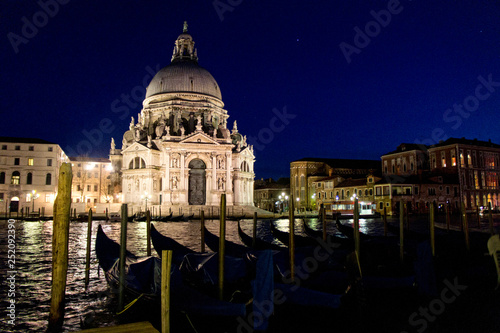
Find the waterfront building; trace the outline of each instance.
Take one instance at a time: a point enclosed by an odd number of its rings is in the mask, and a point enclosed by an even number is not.
[[[266,210],[272,212],[284,212],[288,211],[289,203],[289,199],[290,187],[288,178],[286,179],[288,181],[284,182],[279,181],[277,182],[272,179],[263,180],[255,181],[254,198],[254,203],[255,207]]]
[[[70,157],[69,159],[72,164],[73,177],[72,184],[72,208],[76,208],[78,212],[86,212],[90,209],[99,213],[105,212],[105,208],[110,208],[110,203],[119,203],[121,194],[119,189],[112,183],[113,168],[110,160],[105,158],[100,158],[80,156],[81,157]]]
[[[57,193],[57,187],[60,167],[62,163],[68,162],[68,158],[64,152],[58,144],[44,140],[35,138],[0,137],[0,208],[0,212],[21,212],[21,208],[24,214],[37,212],[47,215],[52,215],[54,199]]]
[[[164,211],[185,206],[196,209],[192,206],[219,205],[221,194],[225,193],[227,206],[253,206],[254,172],[254,163],[255,159],[252,146],[247,143],[246,136],[238,131],[237,122],[233,122],[232,130],[228,129],[229,114],[225,109],[218,83],[210,73],[198,64],[198,54],[192,37],[188,32],[186,23],[183,30],[175,42],[171,63],[159,71],[148,85],[142,109],[136,120],[132,117],[129,129],[123,135],[121,149],[117,149],[113,140],[111,146],[110,159],[114,165],[120,165],[123,200],[134,211],[139,210],[147,204],[159,207]]]
[[[466,208],[474,210],[481,207],[485,207],[490,203],[495,208],[499,206],[500,194],[500,189],[499,185],[500,179],[500,145],[491,142],[491,141],[472,140],[463,138],[449,138],[449,139],[429,147],[428,149],[430,168],[431,172],[438,173],[444,175],[455,175],[459,188],[460,196]]]
[[[380,173],[380,161],[372,160],[340,159],[318,158],[303,158],[290,163],[290,193],[294,195],[295,207],[302,210],[310,210],[317,209],[314,183],[324,178],[338,176],[344,179],[351,177],[363,177],[369,174],[376,174]]]

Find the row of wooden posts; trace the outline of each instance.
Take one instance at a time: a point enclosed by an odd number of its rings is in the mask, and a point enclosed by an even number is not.
[[[54,204],[53,241],[52,288],[51,306],[49,317],[49,329],[61,327],[64,316],[64,304],[68,258],[69,225],[71,210],[71,185],[72,177],[71,164],[65,162],[60,169],[58,188],[58,195]],[[169,319],[170,307],[170,271],[172,256],[172,251],[162,251],[162,292],[162,298],[161,302],[162,308],[162,332],[170,332],[170,323]],[[124,306],[125,259],[127,238],[128,211],[127,204],[122,204],[121,211],[120,261],[119,266],[120,275],[119,286],[118,311],[122,311]],[[224,273],[226,202],[226,196],[222,193],[220,204],[219,256],[218,289],[218,295],[221,300],[224,294]],[[290,269],[292,280],[295,275],[294,208],[293,194],[291,196],[289,214],[289,247]],[[360,243],[358,199],[356,197],[354,208],[354,248],[357,259],[360,263]],[[91,237],[92,223],[92,211],[89,209],[85,274],[85,289],[89,283]],[[404,224],[405,218],[404,201],[400,200],[400,260],[404,261]],[[433,256],[435,254],[435,226],[434,205],[431,205],[430,214],[430,238]],[[470,250],[467,216],[464,206],[462,204],[462,225],[465,236],[466,248]],[[147,213],[147,256],[151,255],[150,225],[151,219],[149,210]],[[201,251],[205,252],[204,231],[204,212],[203,209],[200,213],[201,223]],[[327,239],[325,210],[321,209],[323,240]],[[256,233],[257,213],[255,212],[253,218],[253,241],[255,245]],[[489,218],[490,232],[494,233],[493,222],[490,203],[489,208]],[[387,220],[384,208],[383,220],[384,224],[384,234],[387,235]],[[450,225],[448,213],[446,222],[448,230]],[[410,224],[407,220],[407,229]]]

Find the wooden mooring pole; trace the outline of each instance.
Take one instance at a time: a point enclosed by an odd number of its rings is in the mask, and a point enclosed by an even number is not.
[[[225,256],[224,258],[225,252],[225,235],[226,227],[225,229],[226,207],[226,193],[221,194],[220,209],[220,221],[219,244],[219,264],[218,279],[218,283],[219,299],[222,300],[224,296],[224,282]]]
[[[384,236],[387,236],[388,232],[387,217],[387,211],[385,205],[384,206],[383,215],[384,231]]]
[[[85,289],[87,289],[89,283],[90,265],[90,260],[91,244],[92,224],[92,211],[93,210],[89,209],[88,219],[87,236],[86,260],[85,271]]]
[[[255,210],[253,217],[253,222],[252,239],[252,248],[255,248],[256,242],[257,224],[257,213]]]
[[[353,218],[354,218],[353,223],[354,238],[355,248],[356,253],[358,262],[360,262],[360,241],[359,220],[359,209],[358,198],[356,197],[354,201],[354,205]]]
[[[204,253],[205,251],[205,232],[204,234],[205,225],[204,210],[201,210],[200,215],[200,220],[201,238],[201,252]]]
[[[495,231],[493,223],[492,210],[492,206],[490,201],[488,204],[488,216],[489,224],[490,234],[493,235],[495,234]]]
[[[172,250],[163,250],[162,253],[161,279],[161,333],[170,333],[170,293],[171,289],[170,284],[171,272],[172,254]]]
[[[401,198],[399,205],[400,225],[400,258],[401,262],[404,262],[404,203],[402,199]]]
[[[51,304],[49,316],[49,330],[56,330],[62,326],[64,319],[65,297],[66,280],[67,276],[68,261],[69,226],[71,210],[71,195],[72,173],[71,163],[63,163],[59,169],[58,192],[54,205],[53,235],[52,242],[52,275]]]
[[[432,254],[433,258],[435,255],[435,211],[434,202],[432,202],[430,208],[430,213],[429,211],[430,217],[430,238]]]
[[[126,248],[127,234],[128,212],[128,208],[127,204],[122,204],[121,209],[121,225],[120,248],[119,273],[119,284],[118,307],[118,312],[122,311],[124,306],[124,295],[125,273],[125,266]]]
[[[322,219],[322,223],[323,241],[326,241],[327,237],[326,222],[326,213],[325,208],[323,204],[321,204]]]
[[[466,248],[468,252],[470,251],[469,232],[468,222],[467,217],[467,212],[464,204],[462,201],[462,207],[463,225],[463,229],[465,241]]]
[[[146,230],[147,236],[146,234],[147,240],[147,256],[151,256],[151,215],[149,210],[147,210],[146,213]]]
[[[293,194],[290,195],[289,222],[289,246],[290,268],[290,272],[292,281],[294,280],[295,272],[295,253],[294,232],[294,205]]]

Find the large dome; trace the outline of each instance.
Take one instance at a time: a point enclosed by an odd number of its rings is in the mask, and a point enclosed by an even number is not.
[[[181,61],[174,61],[169,65],[160,70],[154,77],[147,88],[146,94],[146,98],[156,95],[165,93],[186,92],[208,95],[222,100],[220,90],[216,81],[210,73],[205,69],[198,65],[196,61],[188,60]]]

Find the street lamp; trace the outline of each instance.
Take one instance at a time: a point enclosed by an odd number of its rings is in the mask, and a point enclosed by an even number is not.
[[[283,191],[282,194],[278,196],[279,200],[279,201],[281,205],[281,213],[285,212],[284,211],[285,205],[285,201],[288,201],[288,197]]]
[[[298,197],[296,198],[297,204],[297,212],[299,212],[299,204],[300,198]]]
[[[141,199],[144,200],[145,200],[145,212],[147,212],[147,204],[148,200],[151,200],[151,195],[147,195],[149,194],[146,192],[144,192],[144,195],[141,195]]]
[[[32,193],[30,194],[32,201],[32,212],[34,212],[34,204],[35,199],[36,199],[40,196],[37,192],[36,194],[36,190],[32,190]]]

